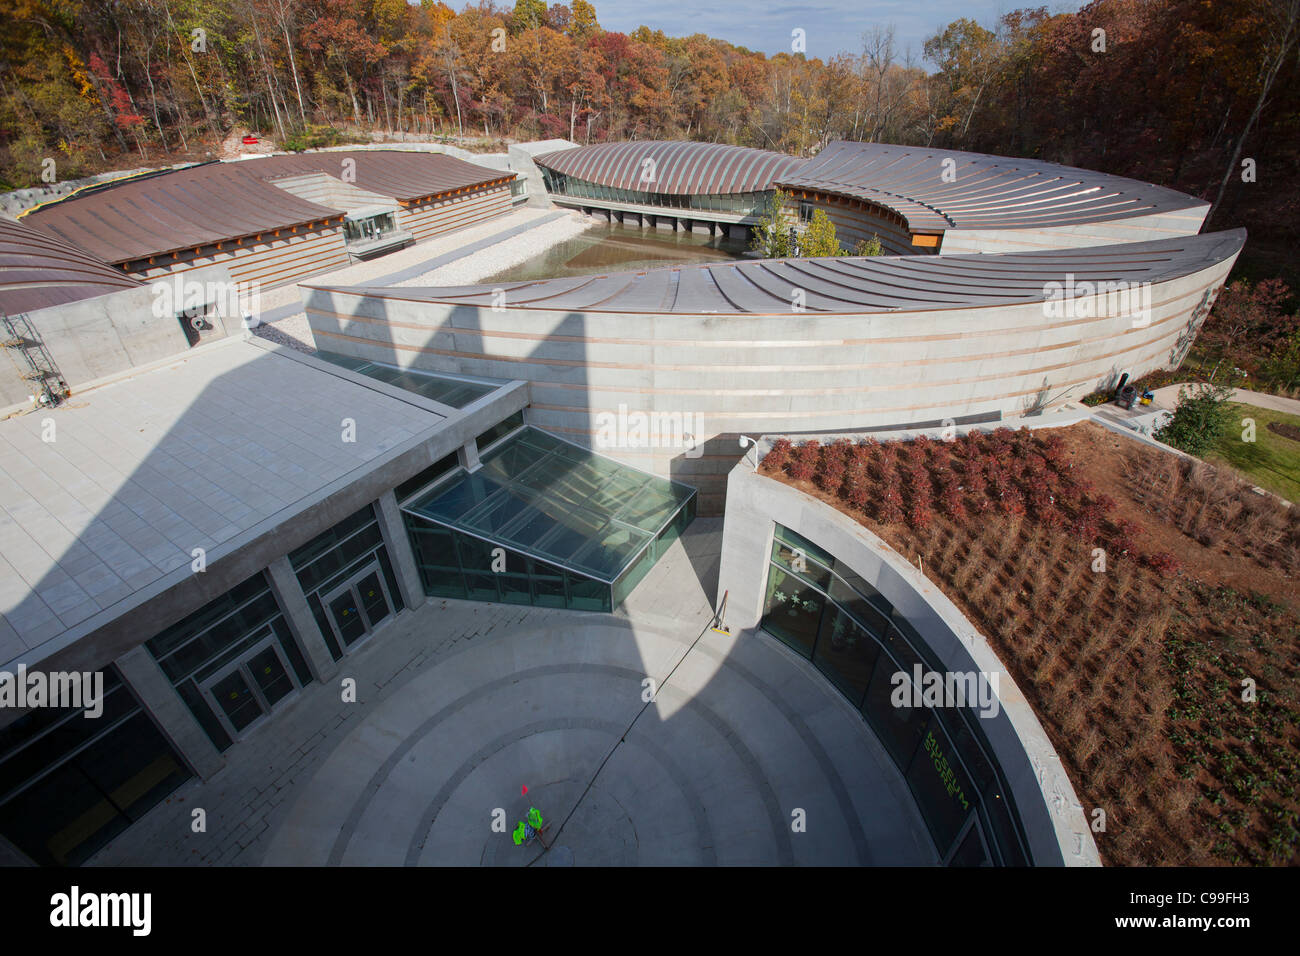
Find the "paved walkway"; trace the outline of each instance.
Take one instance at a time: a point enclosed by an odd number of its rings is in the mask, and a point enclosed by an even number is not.
[[[1300,400],[1237,388],[1232,391],[1231,401],[1300,416]],[[1153,404],[1172,411],[1177,404],[1180,385],[1174,384],[1153,390]],[[1193,383],[1187,383],[1188,387]]]
[[[227,753],[228,766],[207,783],[191,781],[95,857],[95,864],[382,865],[928,864],[937,861],[905,783],[861,718],[810,665],[764,634],[721,635],[707,628],[721,536],[720,519],[697,519],[616,614],[595,614],[438,600],[401,616],[346,659],[340,675],[358,679],[359,703],[341,703],[337,681],[307,688],[279,715]],[[509,831],[532,805],[550,821],[550,850],[514,847]],[[207,810],[207,833],[190,831],[191,810]]]
[[[353,264],[333,272],[316,275],[301,281],[306,284],[389,286],[424,274],[451,262],[545,224],[571,215],[568,210],[548,210],[521,206],[502,216],[447,233],[379,258]],[[260,298],[260,320],[273,324],[303,313],[299,283],[291,284],[262,292]]]

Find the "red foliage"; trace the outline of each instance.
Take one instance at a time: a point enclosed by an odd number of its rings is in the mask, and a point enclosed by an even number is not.
[[[1115,531],[1111,538],[1111,548],[1121,554],[1135,552],[1137,539],[1143,532],[1142,528],[1134,522],[1127,520],[1120,520],[1116,526]]]
[[[1000,499],[1001,510],[1008,515],[1021,516],[1026,513],[1026,506],[1022,495],[1018,488],[1010,486]]]
[[[1161,574],[1166,575],[1175,574],[1181,567],[1181,563],[1171,554],[1167,552],[1156,552],[1145,556],[1145,562],[1147,566]]]
[[[914,529],[923,530],[931,524],[933,519],[933,513],[928,503],[919,499],[914,501],[908,510],[907,517],[908,522]]]
[[[820,443],[813,439],[799,447],[795,452],[787,468],[787,475],[796,480],[806,480],[812,477],[818,465],[820,456]]]
[[[840,489],[846,469],[846,465],[842,449],[831,446],[823,451],[820,470],[817,475],[817,484],[824,490],[833,493]]]
[[[903,520],[902,497],[897,484],[888,484],[881,488],[877,501],[877,518],[883,523],[898,523]]]
[[[789,460],[792,453],[793,446],[791,440],[784,438],[780,438],[773,442],[772,446],[763,462],[770,467],[778,470],[782,469]]]
[[[963,521],[967,516],[967,510],[961,493],[955,483],[950,483],[944,485],[940,498],[941,504],[945,513],[955,521]]]

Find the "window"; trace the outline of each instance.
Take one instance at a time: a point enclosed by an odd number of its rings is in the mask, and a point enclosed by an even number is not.
[[[35,709],[0,730],[0,832],[39,865],[77,866],[188,779],[192,774],[111,665],[103,671],[103,713],[96,719],[87,719],[81,709]]]
[[[521,410],[488,429],[476,437],[476,446],[481,452],[499,439],[509,434],[524,424],[523,410]]]
[[[355,244],[374,241],[384,238],[397,231],[394,212],[385,212],[363,218],[344,220],[344,231],[345,241],[349,244]]]
[[[941,856],[954,865],[977,865],[994,859],[1009,866],[1028,863],[1023,835],[1013,807],[972,708],[938,708],[895,706],[894,697],[901,672],[909,693],[916,667],[927,673],[942,666],[919,632],[874,587],[817,544],[777,524],[769,564],[762,627],[813,663],[858,709],[905,777]]]
[[[277,601],[263,574],[258,573],[146,642],[146,646],[219,751],[228,749],[234,741],[228,728],[214,708],[212,698],[205,685],[216,671],[231,666],[252,647],[270,640],[288,665],[282,676],[278,667],[274,676],[287,681],[295,689],[309,683],[312,678],[302,654],[292,637]]]
[[[802,222],[811,222],[814,214],[814,208],[812,202],[802,199],[799,203],[799,217]]]

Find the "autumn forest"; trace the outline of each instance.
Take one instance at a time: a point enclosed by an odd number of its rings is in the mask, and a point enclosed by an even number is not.
[[[1076,13],[1050,14],[1046,7],[1016,10],[989,24],[957,19],[914,50],[901,49],[888,23],[874,22],[865,3],[856,51],[821,60],[796,52],[766,55],[700,34],[678,39],[644,26],[627,34],[603,31],[593,3],[481,2],[457,11],[443,2],[395,0],[0,0],[0,190],[39,184],[43,162],[53,158],[61,180],[109,169],[221,157],[235,133],[252,132],[287,149],[387,138],[440,138],[474,148],[499,148],[502,141],[562,137],[581,143],[618,139],[685,138],[756,146],[807,157],[834,138],[954,148],[1039,158],[1147,179],[1215,202],[1208,229],[1248,225],[1252,239],[1241,268],[1247,275],[1297,282],[1292,256],[1300,213],[1299,0],[1097,0]]]

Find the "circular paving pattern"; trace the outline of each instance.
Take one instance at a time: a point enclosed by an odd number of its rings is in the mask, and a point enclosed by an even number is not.
[[[431,664],[385,698],[348,734],[302,787],[271,840],[264,865],[409,865],[570,866],[933,863],[935,853],[902,778],[862,721],[810,666],[766,636],[731,637],[709,632],[692,647],[696,634],[653,632],[605,617],[574,615],[569,621],[517,627]],[[547,825],[542,841],[516,847],[511,832],[532,806],[541,810]],[[805,831],[791,828],[797,816],[807,819]]]

